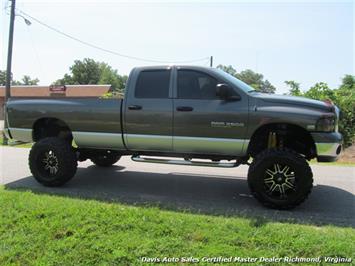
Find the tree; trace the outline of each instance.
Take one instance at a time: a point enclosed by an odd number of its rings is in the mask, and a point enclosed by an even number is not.
[[[100,63],[94,61],[93,59],[85,58],[83,61],[77,60],[74,61],[74,66],[73,64],[70,68],[71,75],[69,74],[65,74],[63,78],[60,83],[69,84],[98,84],[100,77],[100,69],[99,67]]]
[[[112,69],[112,67],[107,64],[102,62],[98,62],[90,58],[86,58],[82,60],[75,60],[73,65],[70,68],[70,74],[65,74],[63,78],[56,81],[55,84],[67,85],[82,84],[110,84],[113,91],[123,91],[127,77],[128,76],[122,76],[117,73],[117,70]]]
[[[249,69],[241,71],[239,74],[231,65],[227,66],[221,65],[219,65],[216,67],[224,71],[241,80],[249,85],[255,89],[255,90],[267,93],[275,93],[276,88],[267,80],[264,80],[263,74],[257,73]]]
[[[24,75],[21,81],[12,80],[14,81],[12,81],[12,85],[37,85],[39,81],[39,79],[35,78],[36,79],[31,79],[31,77],[27,75]]]
[[[222,70],[227,73],[233,76],[236,76],[237,72],[236,69],[234,69],[231,65],[227,66],[226,66],[219,64],[217,67],[217,68]]]
[[[349,75],[345,75],[339,88],[335,92],[335,100],[336,98],[335,104],[340,108],[340,112],[339,131],[343,134],[344,142],[345,146],[350,146],[354,142],[355,138],[355,80],[355,76]]]
[[[302,96],[303,94],[300,89],[300,83],[298,83],[292,80],[288,80],[290,81],[285,81],[285,84],[290,87],[289,94],[289,95],[296,96]]]
[[[335,101],[335,94],[334,90],[330,89],[327,84],[328,83],[321,82],[319,82],[317,83],[307,91],[304,94],[304,96],[310,98],[320,100],[330,100]]]
[[[34,79],[30,79],[32,78],[28,75],[24,75],[21,81],[12,80],[11,83],[11,85],[37,85],[39,81],[40,80],[36,78]],[[4,71],[0,70],[0,84],[1,86],[5,86],[6,84],[6,71]]]
[[[1,86],[5,86],[6,84],[6,71],[4,71],[0,70],[0,84]]]
[[[339,107],[340,111],[339,128],[339,132],[341,132],[343,136],[345,146],[348,146],[352,144],[355,138],[355,119],[354,115],[355,111],[355,76],[349,75],[345,75],[339,88],[334,90],[330,89],[326,83],[322,82],[317,83],[307,91],[304,94],[304,96],[310,98],[318,100],[331,100],[335,105]]]
[[[124,90],[125,84],[128,78],[125,74],[122,76],[117,73],[117,70],[112,69],[112,67],[105,63],[100,63],[100,74],[101,72],[100,79],[98,83],[99,84],[111,84],[113,90],[122,92]]]

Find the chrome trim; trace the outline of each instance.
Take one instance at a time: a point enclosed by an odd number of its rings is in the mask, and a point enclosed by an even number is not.
[[[182,136],[149,135],[137,134],[125,134],[125,140],[126,140],[128,149],[132,150],[161,151],[170,151],[190,153],[195,153],[231,155],[245,155],[249,142],[249,139],[239,139],[217,138],[188,137]]]
[[[113,133],[91,132],[80,132],[74,131],[72,132],[74,140],[77,145],[82,148],[98,148],[103,149],[101,148],[116,149],[125,149],[122,139],[122,137],[121,133]]]
[[[338,154],[336,152],[338,148],[341,144],[339,143],[315,143],[317,152],[317,156],[331,156],[336,157],[340,154]]]
[[[132,134],[124,134],[125,139],[127,146],[129,150],[151,151],[172,151],[173,136],[159,135],[154,135]]]
[[[174,136],[173,141],[174,151],[179,152],[203,153],[212,154],[235,155],[244,155],[248,146],[249,140],[247,139],[239,139],[217,138],[210,138],[190,137],[186,137]]]
[[[11,127],[7,129],[10,131],[12,138],[12,139],[24,142],[32,142],[32,129],[16,128],[11,128]]]
[[[136,156],[132,156],[131,159],[136,162],[152,163],[169,164],[179,165],[190,166],[205,166],[214,167],[229,168],[236,167],[240,165],[239,163],[231,163],[211,162],[198,161],[184,160],[168,159],[152,158],[142,157],[138,155]]]

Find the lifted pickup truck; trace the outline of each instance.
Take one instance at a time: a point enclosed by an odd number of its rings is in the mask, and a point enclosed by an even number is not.
[[[133,69],[127,82],[124,99],[43,98],[23,99],[11,98],[6,107],[8,122],[5,129],[9,137],[24,142],[35,142],[29,155],[29,165],[34,178],[45,186],[61,186],[75,175],[78,161],[90,160],[98,166],[107,167],[117,162],[121,156],[130,155],[135,162],[142,162],[221,167],[235,167],[241,164],[250,164],[248,175],[249,188],[256,199],[268,207],[283,209],[295,207],[304,201],[311,191],[313,184],[312,172],[306,160],[316,159],[323,162],[336,160],[341,151],[342,136],[337,132],[339,109],[331,103],[312,100],[303,98],[260,93],[236,78],[218,69],[192,66],[162,66],[160,67],[142,67]]]

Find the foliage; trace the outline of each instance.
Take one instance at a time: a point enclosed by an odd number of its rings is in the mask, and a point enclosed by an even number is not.
[[[355,229],[345,227],[303,225],[291,222],[277,222],[261,217],[249,218],[238,215],[220,216],[195,214],[184,211],[169,211],[154,207],[140,207],[111,202],[111,203],[32,193],[27,191],[16,191],[0,187],[0,265],[142,265],[141,257],[219,257],[239,256],[244,257],[310,257],[327,256],[352,257],[355,238]]]
[[[322,82],[318,82],[320,83],[317,83],[304,93],[304,97],[320,100],[330,100],[334,102],[336,100],[335,97],[335,92],[331,89],[328,87],[327,83]]]
[[[108,92],[102,95],[100,98],[105,99],[112,98],[116,98],[123,99],[124,97],[124,93],[120,92],[112,91],[114,92]]]
[[[100,78],[98,84],[111,84],[113,91],[118,91],[123,92],[125,85],[127,81],[128,77],[125,75],[122,76],[117,73],[117,70],[112,69],[112,67],[105,63],[100,63],[99,70],[100,68]]]
[[[35,78],[36,79],[31,79],[31,77],[27,75],[24,75],[21,81],[12,80],[11,83],[13,85],[37,85],[39,81],[39,79]],[[6,84],[6,71],[4,71],[0,70],[0,84],[1,86],[5,86]]]
[[[4,71],[0,70],[0,86],[5,86],[6,84],[6,71]]]
[[[232,68],[234,67],[230,65],[229,66],[221,65],[221,64],[216,67],[218,68],[229,74],[233,76],[236,76],[237,72],[236,69]]]
[[[276,88],[267,80],[264,80],[263,74],[257,73],[249,69],[245,70],[242,71],[238,73],[231,65],[227,66],[223,65],[219,65],[216,67],[224,71],[241,80],[251,86],[256,90],[261,92],[270,93],[275,93]]]
[[[342,134],[344,138],[344,142],[345,146],[351,145],[355,139],[355,92],[355,76],[351,75],[345,75],[343,79],[341,84],[338,89],[331,89],[326,83],[322,82],[317,83],[304,93],[300,91],[299,87],[299,83],[292,81],[284,81],[290,87],[289,94],[292,95],[302,96],[318,100],[331,100],[336,105],[340,108],[339,130]]]
[[[339,131],[343,134],[345,146],[350,146],[355,139],[355,76],[350,75],[346,75],[342,80],[342,84],[335,92],[335,103],[341,110],[339,127]]]
[[[300,83],[298,83],[292,80],[288,81],[285,81],[286,85],[288,85],[290,87],[289,94],[295,96],[302,96],[302,93],[300,89]]]
[[[39,79],[35,78],[36,79],[31,79],[31,77],[27,75],[24,75],[21,81],[15,81],[17,80],[12,81],[12,84],[15,85],[37,85],[39,81]]]
[[[70,74],[65,74],[63,78],[56,81],[55,84],[67,85],[80,84],[111,84],[112,91],[118,91],[123,92],[127,78],[127,76],[122,76],[117,73],[117,70],[112,69],[112,67],[107,64],[102,62],[98,62],[90,58],[86,58],[82,60],[75,60],[73,65],[70,68]]]

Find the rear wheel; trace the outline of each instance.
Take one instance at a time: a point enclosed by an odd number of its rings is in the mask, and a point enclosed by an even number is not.
[[[102,167],[107,167],[111,166],[117,162],[121,157],[121,156],[114,153],[108,151],[108,152],[100,154],[97,155],[91,158],[91,161],[96,165]]]
[[[292,150],[284,149],[268,149],[256,156],[249,169],[248,176],[248,181],[249,187],[254,197],[264,205],[268,207],[279,209],[290,209],[295,207],[303,202],[311,192],[313,184],[313,174],[305,158]]]
[[[75,152],[69,143],[65,140],[54,137],[48,137],[50,138],[45,138],[35,143],[31,149],[29,157],[29,167],[35,179],[40,183],[46,186],[61,186],[67,182],[75,175],[77,168],[77,161]]]

